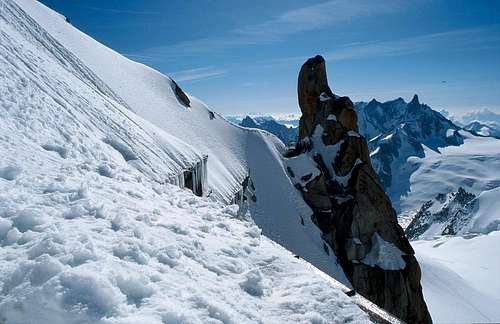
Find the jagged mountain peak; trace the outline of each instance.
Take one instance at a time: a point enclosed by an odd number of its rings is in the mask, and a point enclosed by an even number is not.
[[[420,105],[420,103],[419,98],[417,94],[414,94],[413,98],[412,99],[409,103],[409,104],[416,105]]]
[[[243,127],[256,128],[258,125],[258,123],[251,117],[247,115],[241,122],[240,125],[245,126]]]

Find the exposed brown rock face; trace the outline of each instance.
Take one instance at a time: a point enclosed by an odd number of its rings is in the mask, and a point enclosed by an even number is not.
[[[351,101],[348,97],[336,97],[328,86],[324,59],[320,55],[308,60],[301,68],[298,83],[299,104],[303,115],[300,121],[300,142],[297,146],[298,153],[311,155],[321,175],[309,180],[304,186],[298,185],[306,201],[314,211],[314,221],[322,231],[323,237],[335,252],[346,274],[356,291],[396,316],[409,323],[432,323],[424,300],[420,283],[421,273],[412,248],[397,221],[396,214],[371,164],[366,140],[358,134],[357,117]]]

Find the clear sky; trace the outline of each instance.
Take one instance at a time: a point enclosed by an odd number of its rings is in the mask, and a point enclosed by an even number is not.
[[[299,67],[307,57],[320,54],[326,58],[330,85],[334,93],[350,96],[353,101],[376,99],[385,100],[402,97],[408,100],[417,92],[421,100],[438,110],[445,109],[457,114],[469,110],[486,108],[500,113],[500,0],[336,0],[332,1],[292,0],[105,0],[42,0],[43,3],[69,17],[72,24],[101,42],[134,60],[141,62],[173,77],[183,88],[204,101],[217,111],[226,114],[257,112],[297,112],[296,84]]]

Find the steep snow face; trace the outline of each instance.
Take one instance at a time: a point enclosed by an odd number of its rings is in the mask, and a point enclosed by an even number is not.
[[[285,246],[294,240],[291,250],[333,274],[335,270],[335,257],[324,253],[320,235],[313,224],[300,224],[300,215],[310,215],[285,174],[278,149],[284,149],[271,134],[234,127],[221,118],[211,119],[208,109],[191,96],[191,109],[179,104],[168,78],[127,60],[76,31],[59,16],[36,2],[6,0],[0,6],[0,150],[0,297],[0,320],[9,323],[43,322],[54,323],[194,323],[221,322],[231,323],[278,322],[367,322],[369,318],[339,290],[311,271],[290,253],[264,236],[249,215],[236,206],[224,206],[224,197],[240,186],[239,177],[250,173],[255,183],[257,202],[250,205],[251,215],[268,235]],[[209,156],[209,182],[217,199],[200,198],[167,182],[198,162],[207,152]],[[150,87],[150,92],[133,92],[137,100],[125,92]],[[148,122],[134,111],[158,123]],[[158,119],[147,115],[156,111]]]
[[[312,213],[293,186],[284,169],[282,154],[285,148],[282,142],[267,132],[242,128],[232,124],[217,114],[212,112],[196,98],[189,96],[190,108],[179,102],[175,92],[175,84],[167,77],[143,65],[131,61],[98,43],[66,22],[63,17],[40,4],[30,0],[15,0],[23,9],[18,9],[9,1],[5,3],[15,11],[6,21],[16,24],[23,24],[28,38],[35,31],[43,33],[43,41],[36,45],[45,51],[54,64],[43,64],[48,67],[59,62],[67,69],[76,69],[84,71],[76,75],[81,82],[91,87],[96,87],[98,92],[114,99],[124,113],[149,122],[139,123],[140,128],[151,127],[151,137],[161,133],[163,138],[168,138],[168,148],[193,157],[176,162],[177,154],[169,154],[174,164],[183,165],[172,172],[175,181],[177,169],[185,169],[184,164],[193,165],[204,156],[208,156],[207,173],[208,188],[205,193],[213,200],[229,203],[241,189],[242,183],[249,174],[256,188],[256,202],[249,203],[253,219],[263,229],[263,233],[324,271],[339,278],[344,284],[348,284],[333,255],[325,253],[320,233],[311,221],[302,225],[301,218],[309,218]],[[124,153],[128,164],[134,164],[133,155],[136,149],[122,150],[123,146],[112,141],[113,146]],[[149,166],[155,171],[162,170],[155,162]],[[61,77],[55,71],[50,80],[57,80]],[[155,148],[146,145],[154,153],[158,152]],[[171,162],[165,161],[166,168],[170,167]]]
[[[187,142],[201,155],[207,155],[209,160],[208,167],[208,183],[212,191],[211,196],[227,202],[231,200],[233,194],[238,191],[241,183],[248,172],[245,162],[244,149],[246,138],[241,135],[241,130],[235,127],[216,114],[210,112],[206,106],[194,97],[190,97],[191,107],[187,107],[180,102],[173,90],[175,86],[169,78],[150,68],[132,61],[109,49],[77,30],[71,25],[64,22],[64,18],[57,13],[32,0],[16,0],[28,14],[62,46],[74,55],[105,84],[128,107],[138,115],[149,121],[174,136]]]

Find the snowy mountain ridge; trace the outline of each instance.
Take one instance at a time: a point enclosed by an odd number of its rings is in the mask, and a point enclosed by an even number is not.
[[[343,292],[312,272],[292,254],[262,235],[259,226],[266,235],[329,274],[343,279],[334,255],[325,252],[319,231],[309,218],[300,219],[309,212],[286,175],[281,155],[282,144],[273,136],[263,132],[236,127],[211,111],[196,98],[189,96],[189,107],[180,102],[173,81],[157,72],[127,59],[96,42],[67,23],[63,17],[37,2],[28,0],[3,0],[0,9],[0,152],[0,270],[0,321],[10,323],[40,322],[61,323],[188,323],[225,322],[229,323],[260,322],[369,322],[368,316]],[[180,188],[179,177],[203,161],[207,157],[206,185],[200,198]],[[241,188],[249,172],[255,186],[256,200],[240,208],[227,204]]]
[[[411,101],[407,103],[401,98],[383,103],[373,100],[368,103],[359,103],[355,106],[359,116],[360,132],[369,140],[370,155],[376,171],[379,175],[386,191],[395,205],[395,208],[399,211],[399,201],[401,196],[407,194],[409,190],[409,178],[416,169],[407,163],[408,157],[424,157],[424,146],[439,153],[439,148],[454,145],[459,145],[463,143],[463,137],[457,132],[460,128],[425,104],[421,104],[416,94]]]
[[[488,137],[494,137],[498,139],[500,139],[500,124],[496,122],[482,122],[475,120],[464,126],[463,128],[468,131],[476,135]]]
[[[292,184],[286,166],[295,163],[300,170],[302,161],[283,158],[284,145],[270,133],[234,126],[194,97],[183,93],[173,80],[145,66],[129,60],[75,29],[60,15],[32,0],[2,0],[0,7],[0,245],[0,322],[13,323],[39,322],[56,323],[314,323],[364,323],[375,319],[367,315],[366,300],[353,293],[332,249],[327,247],[294,183],[309,179],[296,178]],[[480,234],[472,239],[444,236],[437,240],[412,242],[422,269],[423,293],[435,322],[494,321],[500,318],[498,310],[500,282],[497,278],[499,243],[497,214],[499,141],[460,131],[465,144],[440,148],[438,153],[424,144],[424,157],[408,159],[418,169],[409,177],[410,194],[401,201],[403,210],[413,211],[440,192],[456,191],[460,185],[477,196],[468,232]],[[375,237],[374,250],[366,263],[387,262],[372,255],[383,256],[386,247]],[[399,127],[396,135],[385,134],[380,141],[407,135],[407,130]],[[190,190],[199,182],[202,189],[198,198]],[[244,186],[252,187],[252,196],[245,201]],[[357,133],[349,133],[351,141],[359,138]],[[346,285],[326,278],[327,273]],[[300,259],[305,259],[321,270],[311,267]],[[241,206],[229,204],[239,199]]]

